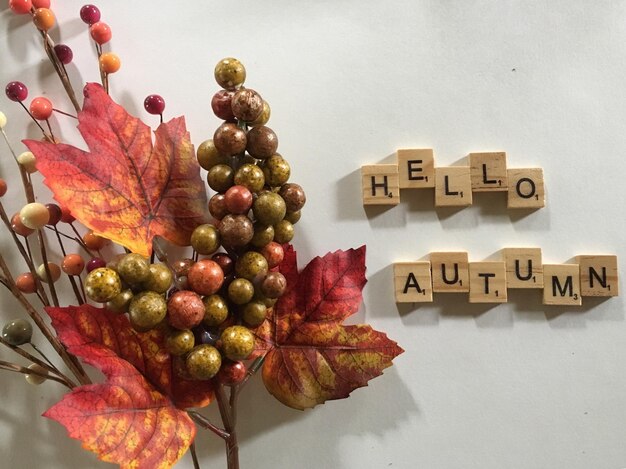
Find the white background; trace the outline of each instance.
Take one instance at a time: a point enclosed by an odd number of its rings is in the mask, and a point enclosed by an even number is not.
[[[384,375],[343,401],[334,401],[308,412],[291,411],[273,399],[257,379],[242,396],[240,433],[242,468],[481,468],[626,468],[626,332],[623,296],[605,301],[584,300],[584,307],[543,307],[540,292],[509,292],[510,303],[493,307],[469,305],[464,295],[437,295],[434,303],[413,308],[394,304],[391,263],[421,258],[434,250],[468,250],[471,260],[483,260],[504,247],[541,247],[546,263],[560,263],[582,253],[611,253],[626,258],[623,237],[626,163],[626,1],[382,1],[360,0],[197,2],[108,0],[99,5],[114,34],[109,48],[121,56],[123,67],[111,80],[111,95],[153,126],[158,122],[141,108],[144,96],[159,92],[167,101],[166,118],[184,114],[195,145],[210,137],[219,121],[210,113],[210,97],[218,89],[212,78],[214,64],[224,56],[237,56],[248,68],[247,84],[272,104],[271,126],[279,135],[281,152],[292,164],[292,180],[303,185],[309,197],[295,240],[302,264],[327,251],[367,245],[368,280],[363,307],[355,319],[385,331],[407,350]],[[507,151],[509,167],[544,167],[548,207],[528,215],[508,212],[504,195],[478,195],[473,206],[460,211],[434,210],[432,191],[403,192],[401,205],[388,210],[364,210],[360,196],[360,165],[380,162],[402,147],[433,148],[437,165],[451,165],[473,151]],[[82,450],[59,425],[38,416],[61,397],[61,388],[52,383],[33,389],[19,375],[1,374],[0,447],[4,467],[34,468],[109,467]],[[32,97],[46,92],[60,109],[72,109],[43,54],[36,32],[24,17],[14,17],[3,0],[0,10],[0,85],[16,78],[29,84]],[[75,84],[98,80],[97,63],[84,25],[77,16],[81,1],[52,2],[62,27],[52,35],[73,47],[76,59],[69,69]],[[20,153],[22,137],[38,135],[17,105],[0,96],[0,108],[9,116],[8,134]],[[23,203],[11,157],[0,141],[0,173],[12,186],[3,201],[13,213]],[[225,467],[222,442],[203,432],[198,440],[202,467]],[[0,298],[1,316],[7,319],[20,315],[15,300],[3,290]],[[68,118],[53,119],[65,139],[80,144]],[[12,247],[6,231],[0,241],[4,254]],[[46,188],[40,188],[39,200],[50,201]],[[191,468],[188,454],[177,467]]]

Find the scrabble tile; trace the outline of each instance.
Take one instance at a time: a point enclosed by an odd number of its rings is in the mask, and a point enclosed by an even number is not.
[[[394,284],[396,303],[430,302],[433,302],[431,272],[431,264],[427,261],[421,261],[419,262],[403,262],[394,264]]]
[[[431,188],[435,187],[434,157],[432,149],[401,149],[397,151],[397,159],[399,174],[399,183],[401,189],[425,188]]]
[[[506,160],[506,153],[502,152],[489,152],[487,153],[469,153],[469,159],[471,171],[472,190],[475,192],[483,192],[504,191],[508,191],[508,180]]]
[[[440,292],[469,292],[469,280],[468,257],[467,252],[432,252],[430,256],[432,275],[433,290],[435,293]]]
[[[541,168],[527,168],[523,169],[510,169],[507,171],[508,175],[508,200],[507,204],[508,208],[537,209],[545,206],[545,193],[543,171]]]
[[[540,248],[504,248],[503,253],[506,266],[507,282],[507,288],[521,289],[536,288],[543,288],[544,282],[543,276],[542,253]]]
[[[586,296],[607,297],[618,296],[618,277],[617,256],[613,255],[581,255],[576,257],[580,267],[581,296]]]
[[[455,167],[443,167],[435,168],[435,207],[460,207],[472,205],[472,196],[470,171],[470,167],[453,166]]]
[[[578,264],[543,264],[544,278],[543,304],[548,305],[582,305],[580,285],[580,270]]]
[[[470,284],[469,297],[469,303],[503,303],[507,302],[506,274],[506,266],[505,262],[473,262],[469,264],[469,282]]]
[[[400,201],[398,165],[393,164],[377,164],[373,165],[365,165],[361,167],[362,181],[362,196],[364,205],[397,205]]]

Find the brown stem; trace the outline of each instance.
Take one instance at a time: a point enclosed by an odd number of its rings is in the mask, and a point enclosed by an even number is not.
[[[45,240],[43,234],[43,230],[39,229],[37,231],[41,254],[48,285],[52,296],[53,304],[58,307],[59,306],[59,302],[54,284],[54,280],[52,277],[48,263],[47,250],[46,252]]]
[[[78,288],[76,281],[73,276],[68,274],[68,278],[70,282],[78,303],[79,305],[84,304],[84,300]],[[58,229],[56,225],[54,225],[53,230],[55,233],[61,250],[64,257],[67,255],[66,251],[61,238],[61,234]]]
[[[200,469],[200,467],[198,459],[196,452],[195,442],[192,442],[190,445],[190,452],[192,457],[194,468],[195,469]]]
[[[230,407],[222,384],[217,386],[215,393],[220,412],[225,428],[229,435],[225,441],[226,447],[227,469],[239,469],[238,446],[236,429],[233,421]]]
[[[63,65],[59,60],[54,50],[54,43],[48,34],[44,31],[40,31],[43,41],[44,49],[47,55],[60,79],[67,94],[77,113],[80,112],[80,106],[68,75]]]
[[[229,435],[226,431],[218,427],[209,421],[207,418],[195,411],[188,411],[189,415],[195,423],[203,428],[211,431],[221,438],[223,439],[227,439]]]
[[[16,364],[3,361],[0,361],[0,369],[3,369],[9,371],[21,373],[26,375],[31,374],[37,375],[45,378],[49,380],[55,381],[60,383],[71,389],[71,386],[62,379],[36,370],[32,370],[21,366]]]
[[[10,289],[15,298],[20,302],[29,316],[34,322],[59,355],[64,362],[78,379],[81,384],[89,384],[91,381],[76,357],[70,355],[48,326],[41,315],[30,303],[17,287],[14,280],[1,252],[0,253],[0,268],[8,281]]]

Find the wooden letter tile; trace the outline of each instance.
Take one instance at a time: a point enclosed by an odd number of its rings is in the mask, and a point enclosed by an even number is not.
[[[397,303],[429,302],[433,302],[430,262],[426,261],[420,262],[403,262],[394,264],[394,280],[395,298]]]
[[[506,153],[502,152],[490,152],[488,153],[469,153],[469,159],[471,171],[472,191],[479,192],[506,191],[508,190],[506,157]]]
[[[467,252],[432,252],[430,255],[432,274],[433,292],[469,292],[469,279],[468,256]]]
[[[610,297],[614,296],[618,296],[618,277],[617,256],[613,255],[582,255],[577,257],[580,267],[580,274],[581,292],[582,296]]]
[[[544,276],[543,305],[582,305],[580,286],[580,270],[578,264],[564,264],[552,265],[548,264],[543,266]]]
[[[434,158],[432,149],[401,149],[397,151],[397,158],[399,174],[399,183],[401,189],[426,188],[435,188]]]
[[[505,248],[503,252],[506,265],[507,283],[507,288],[521,289],[536,288],[543,288],[544,282],[543,276],[542,253],[540,248]]]
[[[472,205],[472,195],[471,186],[470,167],[465,167],[456,166],[454,167],[445,167],[435,168],[435,207],[460,207]]]
[[[473,262],[469,264],[469,278],[470,282],[469,299],[469,303],[503,303],[507,302],[506,276],[506,267],[505,262]]]
[[[545,195],[543,171],[541,168],[528,168],[524,169],[510,169],[507,171],[508,175],[508,200],[507,204],[508,208],[538,209],[545,206]]]
[[[364,205],[397,205],[400,201],[398,165],[390,164],[377,164],[373,165],[365,165],[361,167],[362,181],[362,196]]]

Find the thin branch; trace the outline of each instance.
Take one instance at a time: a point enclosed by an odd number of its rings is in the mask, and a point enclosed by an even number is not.
[[[229,437],[229,433],[223,429],[218,427],[212,423],[205,417],[199,413],[195,411],[188,411],[189,415],[196,424],[203,428],[211,431],[221,438],[225,440]]]
[[[45,378],[49,380],[55,381],[71,389],[70,385],[60,378],[44,373],[24,367],[19,365],[4,361],[0,361],[0,369],[20,373],[27,375],[37,375]]]
[[[198,459],[196,452],[195,442],[192,442],[190,445],[190,452],[192,457],[194,468],[195,469],[200,469],[200,467]]]

